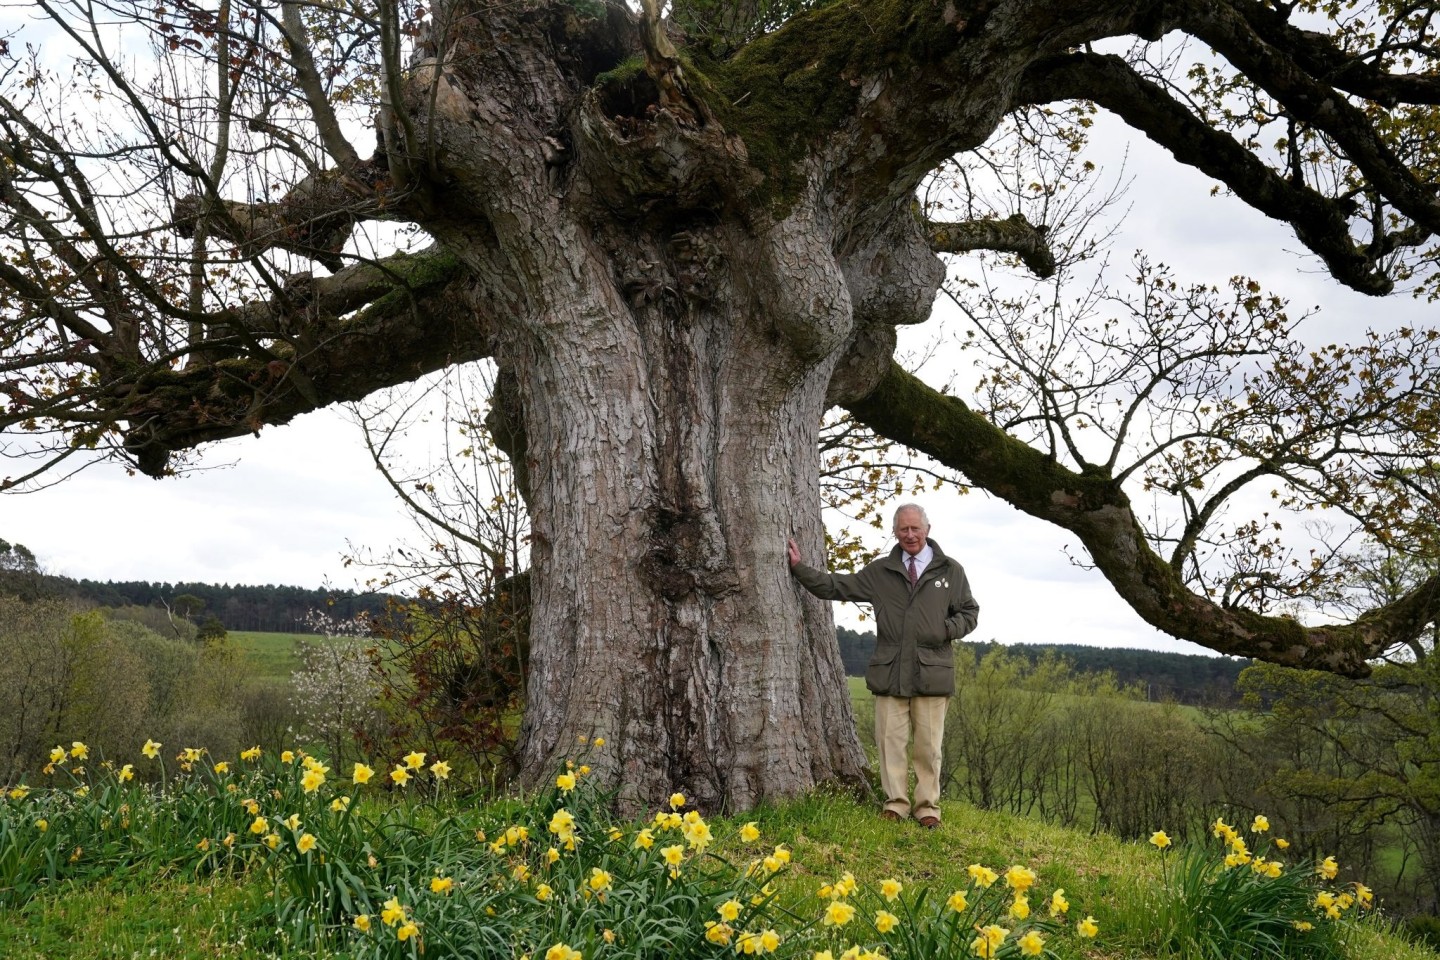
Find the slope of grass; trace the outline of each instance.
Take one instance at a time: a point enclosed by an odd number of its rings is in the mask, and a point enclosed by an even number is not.
[[[710,859],[742,865],[780,845],[794,852],[789,867],[773,877],[777,903],[797,916],[814,915],[823,903],[816,891],[849,872],[872,898],[882,878],[899,879],[909,896],[926,887],[934,904],[970,884],[966,867],[979,862],[1002,872],[1011,864],[1026,864],[1038,874],[1036,912],[1055,888],[1063,888],[1071,906],[1069,927],[1091,914],[1102,931],[1093,942],[1058,933],[1049,938],[1050,957],[1069,960],[1199,960],[1196,953],[1173,949],[1160,942],[1144,903],[1161,882],[1161,855],[1151,848],[946,802],[942,827],[935,831],[880,820],[871,802],[823,789],[792,803],[767,807],[732,821],[711,820],[718,841]],[[125,873],[90,882],[63,881],[7,911],[0,929],[0,957],[89,960],[126,957],[233,958],[346,956],[348,924],[341,923],[333,945],[293,944],[278,927],[275,911],[295,890],[252,863],[251,870],[200,875],[171,861],[169,866],[139,864]],[[549,814],[539,799],[532,808],[513,800],[478,807],[454,796],[437,802],[390,801],[372,794],[365,815],[389,814],[391,833],[414,833],[398,882],[404,901],[421,909],[430,878],[455,870],[449,839],[428,841],[453,824],[456,837],[469,837],[475,825],[513,822],[530,813],[540,816],[530,830],[536,853],[554,840],[541,825]],[[1391,933],[1380,919],[1343,922],[1346,960],[1433,960],[1436,955]],[[385,929],[378,956],[413,956]],[[752,820],[762,836],[755,845],[740,842],[739,826]],[[305,819],[322,837],[321,851],[336,842],[320,831],[319,805]],[[612,849],[623,859],[638,825],[631,825]],[[734,956],[736,951],[702,944],[695,956]],[[322,869],[323,860],[292,857],[297,869]],[[584,953],[585,960],[603,960],[608,950],[598,942]],[[586,834],[594,855],[607,842],[599,832]],[[304,796],[294,789],[284,808],[298,810]],[[447,955],[438,941],[432,954]],[[482,858],[484,844],[470,843]],[[708,905],[697,916],[714,916]]]

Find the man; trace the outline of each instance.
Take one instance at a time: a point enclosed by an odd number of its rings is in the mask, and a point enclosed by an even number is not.
[[[921,826],[931,830],[939,826],[941,746],[946,706],[954,691],[953,642],[972,632],[977,624],[978,609],[962,567],[929,538],[930,523],[922,507],[907,503],[896,510],[892,527],[898,544],[887,556],[872,562],[856,574],[831,574],[804,564],[794,539],[787,541],[787,554],[792,573],[810,593],[823,599],[870,602],[877,621],[877,645],[866,672],[867,687],[875,696],[875,727],[882,789],[886,796],[882,817],[900,822],[913,814]],[[913,734],[913,762],[917,779],[913,808],[909,798],[906,747]]]

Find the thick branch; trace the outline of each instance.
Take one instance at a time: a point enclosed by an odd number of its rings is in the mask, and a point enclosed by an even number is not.
[[[1029,514],[1076,533],[1105,578],[1145,621],[1168,633],[1230,655],[1249,656],[1286,665],[1360,676],[1369,673],[1368,661],[1390,647],[1411,639],[1440,613],[1440,578],[1432,578],[1402,600],[1368,612],[1351,623],[1309,628],[1293,620],[1225,608],[1189,590],[1174,569],[1152,551],[1123,491],[1107,475],[1077,474],[993,426],[958,399],[942,395],[895,364],[877,390],[862,400],[845,405],[854,416],[879,434],[912,447],[965,474],[970,482]]]
[[[1123,59],[1114,56],[1077,53],[1049,58],[1031,66],[1019,96],[1020,101],[1039,104],[1060,100],[1090,99],[1109,110],[1171,152],[1175,158],[1227,184],[1242,200],[1266,215],[1292,224],[1300,241],[1321,257],[1336,279],[1361,292],[1378,295],[1390,292],[1394,284],[1351,239],[1347,219],[1352,207],[1282,177],[1231,137],[1207,125],[1158,86],[1139,76]]]
[[[1047,230],[1045,226],[1035,227],[1021,214],[1017,213],[1003,220],[990,219],[955,222],[926,221],[925,228],[932,250],[936,252],[957,254],[983,249],[1015,253],[1038,278],[1049,278],[1055,273],[1055,259],[1046,239]]]
[[[177,370],[163,369],[150,372],[115,397],[114,406],[129,423],[125,445],[145,473],[163,476],[171,452],[211,441],[257,432],[264,425],[283,424],[298,415],[336,402],[360,399],[378,389],[408,381],[445,366],[490,355],[494,335],[487,318],[478,316],[469,291],[469,281],[454,259],[436,251],[361,266],[290,289],[268,307],[253,307],[249,313],[277,312],[276,326],[296,331],[264,355],[248,355]],[[364,310],[344,317],[362,302],[370,303]],[[224,318],[234,324],[241,320],[238,312]]]

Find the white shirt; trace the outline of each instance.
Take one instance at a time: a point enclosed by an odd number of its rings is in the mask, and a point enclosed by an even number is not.
[[[933,558],[934,552],[927,542],[919,553],[913,555],[915,560],[916,576],[917,581]],[[908,571],[908,566],[911,555],[905,553],[902,548],[902,566]]]

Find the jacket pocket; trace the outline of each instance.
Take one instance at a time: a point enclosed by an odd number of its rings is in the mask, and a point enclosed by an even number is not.
[[[954,651],[953,645],[947,644],[940,647],[921,647],[916,650],[919,667],[918,687],[917,694],[923,696],[952,696],[955,688],[953,663]]]
[[[867,667],[865,678],[868,690],[873,694],[884,696],[892,694],[895,662],[899,654],[899,645],[883,647],[877,647]]]

